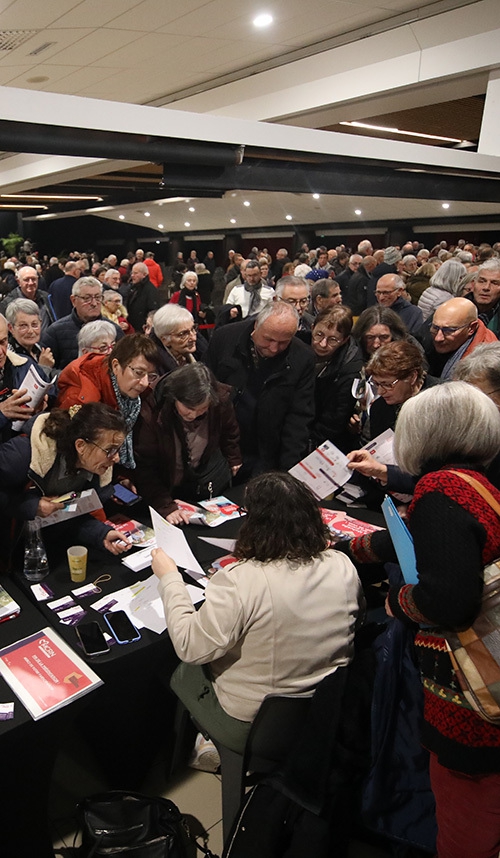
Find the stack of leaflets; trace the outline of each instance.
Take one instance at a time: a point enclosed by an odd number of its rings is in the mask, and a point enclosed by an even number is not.
[[[37,720],[57,710],[101,685],[102,681],[60,637],[53,629],[47,627],[32,635],[0,650],[0,673],[33,718]]]
[[[13,618],[19,615],[21,608],[4,588],[0,584],[0,623]]]
[[[212,528],[230,520],[238,518],[245,514],[238,505],[234,503],[225,496],[218,496],[210,500],[200,501],[199,507],[177,499],[175,501],[179,509],[190,513],[190,523],[199,524],[205,524]]]
[[[135,520],[129,518],[125,515],[121,514],[117,514],[104,522],[128,538],[132,543],[131,547],[144,548],[151,547],[155,547],[155,541],[154,530],[150,527],[146,526]]]
[[[322,519],[329,529],[333,537],[332,541],[335,542],[360,536],[383,529],[382,528],[354,518],[350,516],[345,512],[320,508]]]

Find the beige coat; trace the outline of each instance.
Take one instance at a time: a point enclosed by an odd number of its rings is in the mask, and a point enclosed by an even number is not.
[[[210,664],[218,700],[228,714],[241,720],[252,721],[265,695],[272,693],[293,694],[308,693],[328,674],[351,661],[354,630],[363,615],[363,600],[361,586],[354,566],[344,554],[329,549],[307,563],[242,561],[216,573],[206,587],[206,601],[198,612],[194,609],[180,574],[172,571],[159,581],[169,634],[177,654],[182,661],[195,664]]]

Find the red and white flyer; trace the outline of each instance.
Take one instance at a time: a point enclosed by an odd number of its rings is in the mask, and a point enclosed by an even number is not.
[[[23,704],[35,721],[57,710],[101,685],[102,681],[62,639],[53,629],[47,627],[34,634],[0,650],[0,673]]]

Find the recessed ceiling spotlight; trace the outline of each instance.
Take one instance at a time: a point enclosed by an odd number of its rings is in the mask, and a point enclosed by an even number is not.
[[[230,220],[231,225],[232,224],[236,224],[236,219],[232,218]]]
[[[273,16],[268,13],[262,13],[258,15],[253,19],[253,25],[258,28],[263,28],[269,26],[273,21]]]
[[[320,195],[319,193],[315,193],[311,196],[313,196],[313,199],[317,200],[320,199]]]
[[[145,211],[144,214],[145,217],[149,217],[151,216],[149,211]]]
[[[124,220],[125,219],[125,215],[121,214],[120,213],[119,218],[120,220]]]
[[[443,203],[442,206],[443,209],[448,209],[450,208],[450,204],[448,203]]]
[[[186,227],[190,227],[190,222],[185,222],[184,225]]]
[[[193,207],[189,207],[189,212],[195,212],[195,208]]]
[[[237,196],[237,194],[238,193],[235,192],[231,193],[231,197],[233,197],[233,198]]]
[[[164,226],[163,224],[158,224],[158,228],[163,230]]]
[[[249,201],[247,200],[245,200],[243,204],[244,206],[249,207],[251,205]]]
[[[155,244],[156,242],[156,244],[160,244],[160,240],[156,240]]]
[[[362,212],[360,209],[356,209],[354,213],[359,216],[360,214],[361,216]]]
[[[292,215],[289,215],[289,214],[285,216],[286,218],[286,220],[291,221],[292,219]]]

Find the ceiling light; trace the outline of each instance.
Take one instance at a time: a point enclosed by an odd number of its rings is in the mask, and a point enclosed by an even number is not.
[[[361,216],[362,212],[360,209],[356,209],[354,213],[359,216],[360,214]]]
[[[343,121],[338,124],[347,126],[388,133],[434,140],[453,143],[461,143],[465,141],[459,138],[454,138],[417,132],[404,130],[392,127],[378,126],[356,121]]]
[[[233,198],[237,196],[237,194],[238,193],[235,192],[231,193],[231,197],[233,197]]]
[[[236,224],[236,219],[232,218],[230,220],[231,225],[232,224]]]
[[[150,217],[150,213],[149,211],[145,211],[144,214],[145,217]]]
[[[285,216],[288,221],[291,221],[292,219],[292,215],[289,215],[289,214]]]
[[[195,208],[193,207],[189,207],[189,212],[195,212]]]
[[[10,210],[12,209],[17,210],[36,209],[47,210],[48,206],[43,205],[29,204],[6,204],[0,203],[0,209],[5,209]]]
[[[18,193],[16,194],[0,194],[0,197],[6,199],[33,200],[58,201],[95,201],[102,202],[103,198],[99,196],[80,195],[48,194],[22,193]]]
[[[313,196],[313,199],[318,200],[320,199],[320,195],[321,194],[315,193],[311,196]]]
[[[186,227],[190,227],[190,222],[185,222],[184,225]]]
[[[156,242],[156,244],[160,244],[160,240],[156,240],[155,244]]]
[[[250,202],[247,200],[245,200],[243,204],[245,207],[249,207],[250,206]]]
[[[158,224],[158,228],[162,230],[164,229],[164,225],[162,224]]]
[[[121,214],[120,213],[119,218],[120,220],[124,220],[125,219],[125,215]]]
[[[448,209],[450,208],[450,204],[448,203],[443,203],[442,206],[443,209]]]
[[[273,16],[268,13],[261,13],[253,19],[253,25],[258,28],[263,28],[269,26],[273,21]]]

